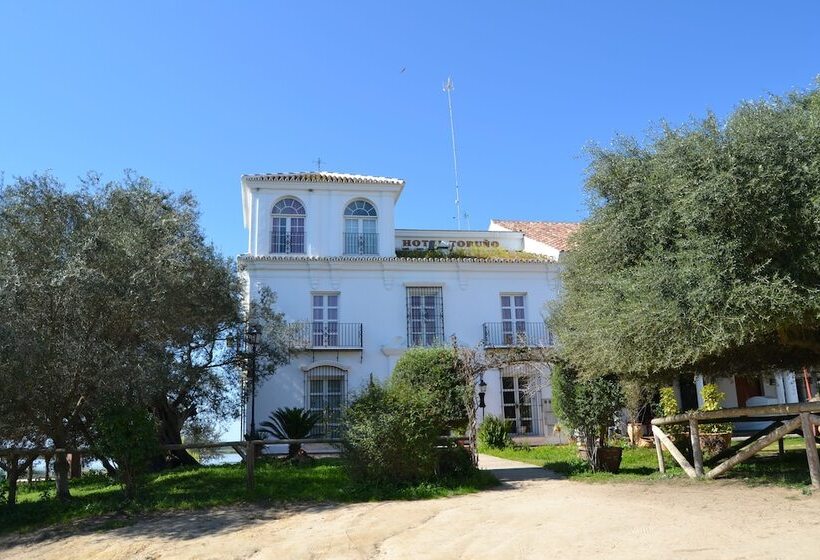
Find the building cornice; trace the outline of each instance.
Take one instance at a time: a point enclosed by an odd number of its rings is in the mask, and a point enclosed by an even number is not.
[[[239,264],[258,262],[279,263],[413,263],[434,263],[445,264],[450,263],[457,264],[461,263],[484,264],[527,264],[531,265],[548,264],[557,264],[556,260],[549,257],[538,259],[492,258],[467,258],[403,257],[350,256],[321,257],[317,256],[269,255],[255,255],[243,254],[236,257]]]

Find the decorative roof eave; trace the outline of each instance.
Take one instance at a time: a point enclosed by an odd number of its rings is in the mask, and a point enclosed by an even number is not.
[[[241,254],[236,258],[240,262],[359,262],[436,263],[481,263],[504,264],[549,264],[558,263],[555,259],[548,257],[541,259],[488,258],[446,258],[422,257],[418,258],[410,257],[349,256],[322,257],[314,256],[257,255]]]
[[[275,173],[251,174],[246,174],[242,175],[242,179],[246,181],[274,182],[323,183],[373,184],[386,184],[399,186],[403,187],[406,182],[402,179],[378,176],[373,176],[328,172],[320,172]]]

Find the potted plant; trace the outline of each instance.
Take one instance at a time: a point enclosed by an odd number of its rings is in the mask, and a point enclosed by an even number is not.
[[[579,433],[579,456],[587,462],[593,471],[602,471],[618,473],[623,453],[622,447],[611,445],[608,429],[615,424],[617,416],[623,407],[624,401],[620,384],[614,376],[602,376],[589,379],[582,379],[566,365],[553,367],[552,381],[554,410],[564,424]]]
[[[635,379],[622,382],[622,387],[624,398],[624,405],[627,415],[627,434],[629,439],[630,445],[634,447],[641,445],[645,433],[645,429],[644,425],[641,421],[641,417],[649,405],[651,395],[655,387],[643,380],[639,379]]]
[[[706,453],[711,454],[716,454],[728,449],[731,445],[732,432],[733,428],[732,423],[708,423],[710,424],[699,424],[699,432],[701,449]],[[713,411],[722,409],[722,405],[726,396],[715,383],[711,383],[703,386],[702,393],[703,403],[699,410],[706,411]]]
[[[674,389],[672,386],[661,387],[659,391],[660,396],[655,413],[656,417],[665,417],[677,415],[681,413]],[[691,461],[692,452],[690,438],[687,429],[681,424],[671,424],[663,427],[665,432],[679,450]]]

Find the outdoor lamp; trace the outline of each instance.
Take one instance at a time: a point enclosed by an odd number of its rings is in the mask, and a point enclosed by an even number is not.
[[[483,410],[486,406],[485,401],[486,387],[487,385],[482,376],[478,385],[479,387],[479,407]]]
[[[250,439],[256,438],[255,413],[256,368],[257,346],[259,342],[260,335],[260,331],[255,325],[251,325],[245,335],[246,349],[248,361],[247,366],[248,379],[251,386],[251,422]]]

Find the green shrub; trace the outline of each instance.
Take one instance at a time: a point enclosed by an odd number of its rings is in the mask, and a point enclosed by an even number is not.
[[[452,348],[438,347],[436,348],[413,348],[404,353],[395,366],[390,383],[404,391],[424,392],[429,394],[431,407],[428,413],[438,417],[445,428],[463,433],[468,420],[466,407],[472,402],[473,386],[467,384],[457,371],[457,357]]]
[[[680,424],[668,424],[661,427],[682,453],[691,461],[692,457],[692,450],[691,443],[688,432],[688,425]],[[660,397],[656,412],[656,416],[664,417],[678,415],[681,411],[673,387],[667,386],[660,389]]]
[[[309,437],[313,429],[322,417],[320,413],[297,408],[279,408],[270,414],[268,420],[261,422],[259,432],[266,435],[270,435],[278,439],[305,439]],[[288,445],[288,458],[295,458],[301,449],[301,444],[293,443]]]
[[[608,445],[608,428],[615,424],[617,415],[624,405],[624,399],[620,384],[614,376],[602,376],[589,379],[581,379],[572,368],[565,365],[555,365],[552,372],[553,406],[556,413],[564,424],[572,430],[577,430],[581,436],[586,447],[587,457],[591,468],[596,471],[599,467],[597,449]]]
[[[122,405],[112,404],[101,410],[95,420],[95,436],[94,449],[96,454],[113,459],[117,468],[117,477],[124,490],[127,499],[133,499],[151,460],[160,453],[155,419],[146,408],[127,404]]]
[[[478,430],[478,442],[480,447],[496,449],[502,449],[512,445],[512,439],[510,435],[511,424],[508,420],[492,415],[488,415],[482,422]]]
[[[674,388],[670,386],[660,388],[660,397],[658,407],[658,414],[663,417],[676,415],[680,413],[680,408],[675,393]]]
[[[430,393],[405,390],[401,386],[388,388],[372,382],[353,402],[345,411],[342,452],[348,470],[352,479],[380,483],[410,483],[431,479],[436,472],[438,458],[436,448],[442,427],[438,417],[429,413],[435,404]]]
[[[711,383],[703,386],[702,393],[703,403],[699,410],[706,411],[715,411],[721,409],[726,396],[715,383]],[[732,432],[733,428],[732,423],[714,423],[712,424],[703,424],[699,425],[699,432],[710,434]]]
[[[469,451],[460,445],[451,444],[437,449],[437,466],[436,473],[439,477],[451,479],[465,479],[469,476],[474,473],[476,469],[472,461],[472,457]]]

